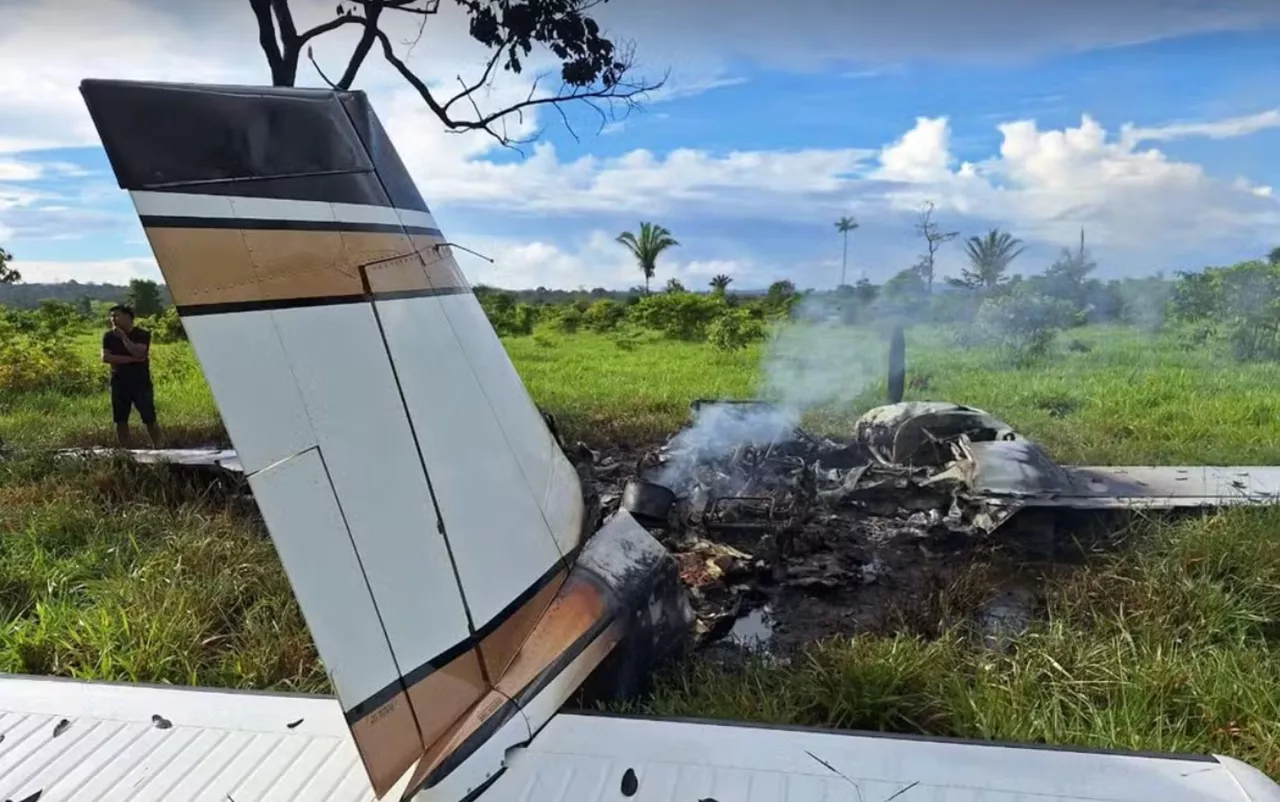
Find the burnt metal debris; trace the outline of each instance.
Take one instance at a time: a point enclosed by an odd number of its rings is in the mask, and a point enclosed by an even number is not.
[[[813,435],[798,426],[798,415],[764,402],[703,400],[692,404],[692,423],[664,445],[630,461],[610,454],[593,455],[593,467],[606,517],[619,507],[627,509],[675,554],[698,613],[698,632],[703,642],[719,640],[749,619],[756,630],[772,615],[804,641],[825,633],[874,628],[884,613],[886,596],[925,594],[947,575],[948,555],[995,542],[1020,541],[1031,552],[1051,551],[1068,508],[1090,510],[1273,503],[1280,499],[1280,468],[1087,468],[1059,466],[1043,449],[982,409],[942,402],[898,402],[870,410],[856,421],[849,438],[838,440]]]

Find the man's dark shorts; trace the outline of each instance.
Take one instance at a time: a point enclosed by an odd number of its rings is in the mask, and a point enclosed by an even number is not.
[[[132,408],[136,408],[142,421],[146,426],[156,422],[153,387],[152,383],[122,382],[114,380],[111,383],[111,395],[113,415],[113,423],[124,424],[128,422]]]

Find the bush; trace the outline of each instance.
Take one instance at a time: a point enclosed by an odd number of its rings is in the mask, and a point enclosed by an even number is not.
[[[23,393],[43,391],[53,391],[68,394],[82,394],[101,389],[104,377],[77,354],[66,336],[53,333],[33,335],[21,332],[10,323],[0,320],[0,393]]]
[[[733,351],[745,348],[748,344],[762,340],[766,337],[766,328],[763,322],[747,310],[739,309],[732,309],[719,316],[708,326],[707,337],[712,346],[721,351]]]
[[[183,341],[187,339],[184,327],[177,311],[176,307],[170,306],[155,320],[151,329],[154,340],[160,342],[172,342]]]
[[[557,315],[552,318],[552,324],[560,334],[575,334],[582,326],[582,318],[585,315],[575,306],[559,307]]]
[[[1203,327],[1214,332],[1229,345],[1235,358],[1242,361],[1280,360],[1280,266],[1260,261],[1251,261],[1229,267],[1209,268],[1200,273],[1181,273],[1170,302],[1170,313],[1179,322]]]
[[[36,325],[41,332],[47,335],[70,333],[80,328],[85,320],[74,305],[61,301],[45,299],[41,301],[38,308],[35,312]]]
[[[591,304],[583,314],[583,323],[586,328],[599,333],[609,332],[617,329],[627,319],[627,307],[617,301],[609,299],[602,299]]]
[[[1011,292],[987,298],[978,309],[972,334],[977,342],[1007,350],[1016,364],[1025,364],[1046,356],[1053,344],[1058,331],[1074,323],[1074,310],[1069,302],[1026,289],[1020,288]]]
[[[474,289],[476,297],[491,324],[499,336],[529,336],[542,316],[539,307],[525,303],[517,303],[513,293],[496,291],[478,284]]]
[[[729,309],[723,297],[680,292],[646,296],[632,308],[631,319],[637,324],[658,332],[669,338],[690,341],[702,341],[706,339],[708,326]]]

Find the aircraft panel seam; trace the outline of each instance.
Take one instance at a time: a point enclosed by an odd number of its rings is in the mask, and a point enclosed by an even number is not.
[[[554,531],[544,509],[546,490],[540,494],[535,492],[508,434],[506,428],[491,399],[483,381],[462,343],[463,339],[459,334],[451,316],[445,311],[443,316],[455,339],[467,365],[495,421],[526,488],[534,500],[540,517],[544,524],[546,532],[560,557],[559,564],[569,567],[565,559],[565,555],[554,535]]]
[[[397,679],[390,683],[386,687],[399,686],[401,690],[407,691],[403,682],[403,672],[387,631],[384,619],[364,565],[363,560],[347,519],[341,498],[339,498],[321,447],[317,445],[315,449],[344,526],[372,606],[387,646],[392,663],[398,675]],[[415,727],[421,736],[421,727],[410,703],[409,707],[414,716]]]
[[[476,634],[476,626],[443,514],[427,464],[421,443],[405,393],[369,279],[367,266],[357,266],[364,292],[368,297],[401,403],[437,519],[437,527],[445,546],[469,628],[472,634]],[[369,144],[360,133],[360,128],[352,118],[351,109],[344,103],[339,102],[338,107],[369,162],[375,166],[371,175],[389,202],[393,196],[376,166],[377,162],[369,148]],[[410,236],[404,215],[392,204],[391,209],[401,230],[406,237]],[[495,683],[494,678],[489,677],[488,670],[482,655],[478,653],[481,676],[491,689]],[[337,215],[339,211],[335,206],[332,214]],[[434,216],[426,212],[434,224]],[[420,261],[425,265],[425,261],[419,256]]]
[[[400,402],[428,490],[436,517],[438,530],[443,540],[467,620],[469,630],[474,634],[476,630],[474,618],[470,608],[438,498],[426,462],[421,443],[404,391],[377,304],[370,296],[369,302],[390,369]],[[372,297],[372,290],[366,267],[361,265],[358,269],[365,292]],[[487,683],[493,686],[482,659],[480,667],[482,675]]]

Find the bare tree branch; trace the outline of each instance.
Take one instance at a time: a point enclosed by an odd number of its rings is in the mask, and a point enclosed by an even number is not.
[[[328,77],[315,59],[312,47],[308,46],[306,53],[309,60],[321,78],[331,89],[337,90],[341,88],[333,83]]]
[[[273,85],[280,86],[283,76],[283,56],[277,38],[269,0],[250,0],[251,7],[257,20],[259,35],[259,43],[266,57],[272,76]]]
[[[397,0],[370,0],[364,4],[365,13],[362,17],[346,12],[344,19],[363,22],[364,28],[361,38],[354,49],[342,76],[333,88],[341,90],[349,90],[356,76],[375,40],[378,21],[386,2],[393,2]]]
[[[383,56],[419,94],[431,110],[448,128],[467,130],[487,130],[505,144],[511,141],[504,132],[500,134],[491,130],[492,124],[509,114],[546,105],[556,105],[570,101],[599,99],[623,102],[629,106],[634,106],[633,98],[659,88],[665,84],[665,79],[651,86],[623,80],[602,89],[590,89],[578,87],[549,96],[536,98],[531,96],[522,101],[504,109],[486,114],[477,113],[477,119],[470,120],[452,118],[446,109],[435,97],[427,85],[397,56],[387,35],[379,29],[376,34],[383,46]],[[478,86],[459,94],[469,97]]]
[[[410,52],[422,38],[427,19],[440,12],[440,0],[339,0],[336,17],[299,33],[291,13],[290,0],[249,0],[258,24],[260,42],[276,86],[294,86],[302,48],[324,82],[336,90],[350,90],[375,41],[380,42],[384,59],[415,89],[432,113],[452,132],[484,131],[507,148],[536,139],[540,132],[527,139],[516,139],[506,127],[511,114],[522,124],[524,110],[553,105],[571,136],[580,140],[563,105],[580,100],[600,116],[602,132],[619,104],[628,112],[639,107],[638,97],[666,85],[667,76],[652,84],[628,78],[634,64],[631,46],[618,47],[602,35],[598,24],[585,13],[608,0],[533,0],[517,5],[491,0],[452,0],[471,15],[470,37],[492,50],[480,75],[472,83],[457,75],[460,90],[443,101],[401,58],[380,23],[384,11],[397,11],[422,17],[417,37],[407,45]],[[536,76],[529,94],[522,102],[485,114],[476,102],[475,93],[492,85],[499,67],[518,74],[533,45],[546,46],[562,60],[559,91],[539,94],[543,76]],[[341,76],[334,82],[323,72],[307,42],[341,26],[359,24],[364,29]],[[456,113],[455,106],[465,99],[474,116]]]

